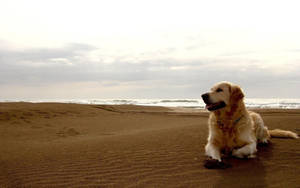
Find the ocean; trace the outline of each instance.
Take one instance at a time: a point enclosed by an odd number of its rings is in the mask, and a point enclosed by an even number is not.
[[[35,103],[40,102],[53,102],[66,103],[89,104],[114,105],[130,104],[131,105],[155,106],[172,107],[182,107],[191,108],[204,109],[205,105],[201,99],[49,99],[43,100],[0,100],[0,102],[31,102]],[[245,98],[245,103],[247,107],[252,108],[267,108],[288,109],[300,109],[300,99],[289,99],[267,98]]]

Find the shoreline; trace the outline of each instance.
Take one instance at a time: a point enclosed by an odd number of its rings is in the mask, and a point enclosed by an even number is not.
[[[167,99],[161,98],[163,99],[55,99],[23,100],[0,100],[0,102],[20,102],[43,103],[60,103],[83,104],[107,105],[131,105],[152,106],[176,107],[181,107],[201,109],[205,109],[205,105],[200,98],[195,99],[191,98],[187,99]],[[288,109],[300,109],[300,98],[245,98],[244,101],[248,108],[260,108],[265,109],[263,108]]]

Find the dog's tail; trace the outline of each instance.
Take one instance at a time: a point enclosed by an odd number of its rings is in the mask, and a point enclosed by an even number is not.
[[[269,133],[271,137],[278,138],[291,138],[296,139],[300,137],[295,133],[291,131],[283,130],[279,129],[275,129],[273,130],[268,130]]]

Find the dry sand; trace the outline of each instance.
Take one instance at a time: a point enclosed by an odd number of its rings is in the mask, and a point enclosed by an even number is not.
[[[204,148],[207,136],[207,121],[208,113],[203,111],[191,110],[177,108],[171,109],[161,107],[121,106],[88,105],[70,104],[44,103],[37,104],[26,103],[0,103],[0,187],[157,187],[300,187],[300,139],[273,139],[269,146],[259,147],[258,157],[254,159],[243,160],[237,159],[228,159],[233,167],[226,169],[209,170],[203,167],[204,155]],[[271,129],[278,128],[291,130],[300,133],[300,110],[255,110],[261,113],[267,125]]]

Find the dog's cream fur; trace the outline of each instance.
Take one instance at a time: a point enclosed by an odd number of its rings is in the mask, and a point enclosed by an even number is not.
[[[247,157],[250,158],[254,157],[257,151],[256,147],[258,142],[267,143],[271,136],[273,137],[277,137],[298,138],[297,134],[290,131],[284,131],[279,129],[273,130],[268,130],[259,114],[247,110],[243,101],[244,94],[239,86],[228,82],[222,82],[215,85],[207,95],[209,96],[210,103],[217,103],[223,101],[226,105],[225,107],[212,111],[211,111],[208,122],[209,130],[208,142],[205,148],[206,155],[221,162],[221,156],[222,152],[226,154],[231,154],[236,157],[241,158]]]

